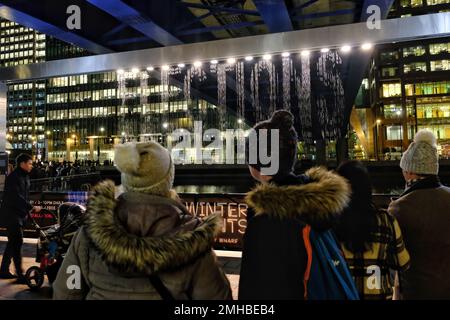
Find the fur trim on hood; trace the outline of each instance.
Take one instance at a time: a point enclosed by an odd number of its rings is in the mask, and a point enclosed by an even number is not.
[[[160,236],[140,236],[129,232],[126,227],[118,219],[116,211],[118,202],[115,198],[115,184],[111,181],[103,181],[95,187],[88,203],[84,228],[87,236],[91,243],[108,265],[121,273],[134,274],[150,274],[162,271],[173,270],[188,264],[211,249],[214,239],[220,228],[220,217],[216,215],[210,216],[192,230],[184,231],[181,225],[181,231]]]
[[[247,194],[246,199],[247,204],[254,209],[256,215],[261,215],[263,214],[278,218],[298,218],[313,227],[320,227],[328,226],[334,221],[335,217],[339,215],[349,202],[350,191],[350,187],[344,178],[321,167],[316,167],[307,171],[306,174],[311,180],[308,184],[280,186],[271,183],[259,185]]]

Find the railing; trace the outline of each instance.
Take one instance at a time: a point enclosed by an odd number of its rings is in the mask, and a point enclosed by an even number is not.
[[[30,188],[31,192],[44,192],[49,191],[58,192],[68,192],[68,190],[75,191],[88,191],[97,183],[103,179],[98,171],[94,173],[83,174],[64,176],[60,176],[48,178],[32,179]]]

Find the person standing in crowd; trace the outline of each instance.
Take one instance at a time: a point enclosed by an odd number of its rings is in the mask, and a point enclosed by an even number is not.
[[[54,299],[162,299],[232,299],[229,281],[218,265],[212,247],[214,239],[220,229],[220,216],[212,215],[202,221],[192,216],[181,202],[172,187],[175,173],[174,165],[169,151],[155,142],[134,142],[115,146],[115,163],[121,174],[123,193],[115,199],[115,184],[111,181],[100,182],[94,189],[87,206],[85,223],[74,237],[54,284]],[[81,288],[72,290],[67,287],[68,273],[67,268],[73,265],[79,266],[82,274]]]
[[[23,227],[30,211],[38,212],[42,209],[37,206],[33,207],[30,203],[29,195],[30,183],[29,175],[33,168],[33,164],[31,156],[24,154],[20,154],[16,160],[16,168],[6,179],[4,194],[0,212],[0,216],[2,225],[6,226],[8,241],[4,251],[0,269],[0,278],[7,279],[18,278],[16,283],[21,284],[26,284],[23,274],[22,263],[22,255],[21,251],[23,242]],[[10,273],[9,267],[11,263],[11,259],[13,260],[16,272],[16,276]]]
[[[302,236],[303,229],[307,224],[319,231],[331,228],[335,219],[348,203],[350,191],[345,179],[323,168],[312,168],[303,175],[298,176],[293,173],[297,155],[297,133],[293,126],[294,119],[290,111],[280,110],[275,112],[269,120],[259,123],[254,127],[257,141],[251,142],[259,147],[261,138],[260,129],[279,130],[279,153],[266,152],[279,158],[278,172],[273,175],[262,175],[262,168],[270,166],[261,163],[260,159],[253,164],[248,160],[250,173],[260,184],[246,195],[246,201],[249,207],[247,228],[244,238],[239,288],[239,299],[296,299],[301,300],[305,298],[304,276],[307,268],[308,256]]]
[[[348,161],[340,165],[337,170],[338,174],[347,179],[351,186],[352,193],[349,205],[345,208],[336,225],[335,232],[342,245],[343,252],[355,281],[361,300],[391,300],[393,296],[393,277],[391,277],[391,270],[401,272],[406,270],[409,266],[410,258],[404,244],[401,231],[397,220],[386,211],[377,209],[372,200],[372,186],[367,169],[359,161]]]
[[[405,244],[411,256],[411,267],[404,275],[402,292],[404,299],[450,299],[450,278],[448,274],[448,267],[450,263],[450,239],[449,235],[450,229],[450,188],[443,186],[438,178],[439,162],[436,138],[430,130],[424,129],[418,131],[412,142],[402,156],[400,164],[406,183],[406,189],[399,198],[391,203],[388,210],[392,214],[396,216],[404,233]]]

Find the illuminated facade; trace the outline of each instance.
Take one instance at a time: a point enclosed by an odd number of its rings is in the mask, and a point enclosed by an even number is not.
[[[375,137],[374,147],[378,154],[378,159],[396,159],[391,155],[398,155],[407,148],[416,131],[423,128],[430,128],[438,138],[441,157],[448,158],[450,154],[450,38],[438,38],[430,40],[378,46],[371,63],[369,72],[370,98],[373,113],[372,122]],[[450,0],[400,0],[395,3],[390,14],[391,18],[430,13],[436,13],[450,10]]]
[[[14,149],[20,151],[32,151],[33,155],[42,157],[45,149],[45,139],[44,135],[45,117],[45,82],[39,81],[25,82],[8,85],[7,104],[7,139],[10,144],[8,149]],[[33,30],[0,18],[0,66],[5,67],[33,63],[37,63],[45,61],[45,35],[39,33]]]

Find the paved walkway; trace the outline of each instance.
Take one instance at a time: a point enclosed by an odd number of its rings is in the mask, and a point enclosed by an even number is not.
[[[38,292],[33,292],[29,290],[28,286],[13,284],[14,280],[15,279],[9,280],[0,279],[0,300],[34,300],[51,299],[51,289],[47,280],[46,279],[42,288]],[[237,298],[240,264],[240,252],[216,251],[219,259],[219,263],[226,273],[230,281],[233,292],[233,298]],[[23,264],[24,270],[34,265],[40,265],[35,262],[36,246],[37,239],[25,238],[22,252],[23,254]],[[0,259],[1,259],[7,240],[5,237],[0,237]]]

